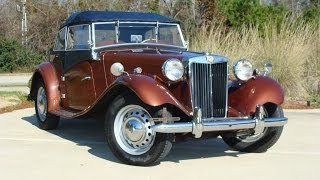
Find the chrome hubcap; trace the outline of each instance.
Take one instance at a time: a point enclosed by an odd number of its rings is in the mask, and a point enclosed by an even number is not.
[[[126,152],[132,155],[140,155],[148,151],[152,146],[154,142],[155,133],[151,130],[151,126],[155,123],[151,121],[151,117],[145,109],[140,106],[136,105],[129,105],[124,107],[117,113],[116,118],[114,124],[114,134],[117,142],[120,147]]]
[[[127,139],[133,142],[137,142],[143,138],[145,134],[146,130],[142,122],[137,119],[128,119],[124,124],[124,132]]]
[[[37,108],[36,106],[38,114],[38,115],[40,119],[40,121],[44,122],[46,118],[47,110],[47,100],[45,91],[43,87],[41,87],[38,89],[37,98]]]

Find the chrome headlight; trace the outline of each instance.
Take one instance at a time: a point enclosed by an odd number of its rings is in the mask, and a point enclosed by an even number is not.
[[[233,67],[233,70],[236,77],[237,78],[240,80],[245,81],[249,80],[252,77],[253,73],[253,69],[252,65],[249,61],[242,59],[243,60],[238,60]]]
[[[173,81],[177,81],[181,79],[184,73],[184,69],[183,65],[181,61],[177,59],[169,59],[163,64],[162,69],[163,73],[169,80]]]

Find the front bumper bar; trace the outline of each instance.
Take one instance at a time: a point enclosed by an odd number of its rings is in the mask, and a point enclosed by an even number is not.
[[[264,118],[265,112],[263,106],[259,105],[256,108],[256,116],[252,119],[247,117],[233,118],[217,118],[201,119],[201,109],[196,109],[194,115],[194,119],[190,122],[181,122],[167,123],[157,124],[151,127],[153,131],[160,133],[188,133],[190,132],[194,134],[196,138],[200,138],[203,132],[226,131],[234,130],[238,130],[253,129],[255,134],[259,134],[263,132],[264,128],[269,127],[273,127],[282,126],[286,124],[288,119],[285,117],[276,117]]]

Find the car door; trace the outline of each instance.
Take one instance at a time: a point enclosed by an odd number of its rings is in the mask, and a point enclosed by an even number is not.
[[[64,97],[67,102],[65,105],[69,108],[77,110],[83,110],[89,107],[93,103],[96,98],[96,95],[94,86],[94,82],[91,64],[92,59],[91,52],[89,44],[90,40],[90,25],[77,25],[68,27],[67,38],[67,46],[65,54],[65,58],[63,62],[63,73],[66,90]]]

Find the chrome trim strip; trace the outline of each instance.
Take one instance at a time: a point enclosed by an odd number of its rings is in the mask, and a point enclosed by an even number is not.
[[[199,56],[195,57],[189,59],[189,64],[190,62],[195,63],[210,64],[222,63],[223,62],[227,62],[227,58],[226,57],[217,55],[204,53],[203,56]],[[206,58],[208,56],[213,56],[214,58],[214,63],[209,63]]]
[[[225,112],[225,118],[227,118],[228,114],[228,94],[229,96],[228,91],[228,87],[229,73],[229,66],[227,63],[227,68],[226,83],[226,104],[224,105],[226,105],[225,109],[226,107]]]

